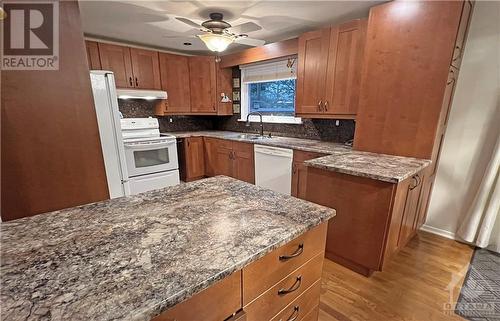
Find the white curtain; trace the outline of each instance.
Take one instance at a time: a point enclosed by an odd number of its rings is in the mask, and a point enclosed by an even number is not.
[[[496,146],[493,152],[491,160],[483,177],[481,184],[470,209],[460,225],[457,235],[463,240],[476,245],[482,248],[486,248],[500,253],[500,159],[500,138],[497,138]]]

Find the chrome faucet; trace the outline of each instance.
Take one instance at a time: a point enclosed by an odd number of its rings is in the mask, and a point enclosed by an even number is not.
[[[247,127],[251,126],[250,125],[249,117],[252,115],[256,115],[260,116],[260,136],[264,136],[263,119],[263,117],[261,113],[259,112],[251,112],[247,114],[247,118],[245,126]]]

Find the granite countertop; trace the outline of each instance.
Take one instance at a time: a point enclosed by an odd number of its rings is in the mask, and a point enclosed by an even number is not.
[[[247,133],[229,131],[217,131],[203,131],[181,132],[169,132],[178,138],[195,137],[200,137],[200,136],[224,139],[251,143],[270,146],[294,149],[304,151],[328,154],[342,154],[350,151],[352,148],[343,144],[316,140],[277,136],[273,136],[269,139],[254,140],[240,137],[241,134],[249,134]]]
[[[398,183],[417,173],[429,165],[432,161],[413,158],[357,151],[350,151],[349,153],[338,155],[330,155],[306,161],[305,164],[309,166],[341,173],[374,179],[391,183]]]
[[[1,319],[13,321],[50,320],[123,320],[146,321],[197,293],[307,231],[334,216],[335,210],[284,195],[224,176],[211,178],[131,196],[86,205],[13,221],[1,223]]]
[[[342,144],[314,140],[284,137],[274,137],[270,139],[254,140],[239,137],[243,133],[227,131],[196,131],[194,132],[172,132],[173,135],[179,138],[183,138],[197,136],[202,136],[248,142],[256,144],[288,148],[306,151],[328,154],[328,156],[321,157],[311,160],[305,162],[306,165],[327,170],[394,183],[398,183],[422,170],[430,164],[430,160],[365,152],[352,150],[352,148]]]

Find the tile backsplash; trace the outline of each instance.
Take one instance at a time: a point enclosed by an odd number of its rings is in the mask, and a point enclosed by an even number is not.
[[[339,120],[337,125],[336,120],[318,119],[302,119],[302,124],[286,124],[264,123],[264,130],[265,134],[272,133],[272,135],[311,139],[329,141],[343,143],[354,138],[355,121],[351,120]],[[230,117],[217,117],[215,128],[222,130],[245,132],[256,132],[260,131],[260,124],[255,122],[251,123],[250,127],[246,127],[244,122],[238,121],[239,115],[235,115]]]
[[[339,120],[337,125],[336,120],[316,119],[303,119],[303,124],[280,124],[264,123],[264,130],[266,134],[270,132],[276,136],[282,136],[312,139],[343,143],[354,138],[355,122],[352,120]],[[161,132],[182,131],[215,130],[223,130],[243,132],[257,132],[259,129],[259,123],[251,123],[251,127],[246,127],[244,122],[238,122],[239,115],[232,116],[171,116],[157,117],[159,120]],[[119,108],[124,117],[156,117],[154,114],[154,101],[131,99],[124,100],[119,99]]]
[[[145,117],[156,117],[158,118],[161,132],[178,131],[187,131],[210,130],[214,130],[214,119],[217,117],[211,116],[170,116],[158,117],[154,114],[154,109],[155,101],[142,100],[138,99],[119,99],[119,109],[125,118],[129,118],[134,117],[138,118]]]

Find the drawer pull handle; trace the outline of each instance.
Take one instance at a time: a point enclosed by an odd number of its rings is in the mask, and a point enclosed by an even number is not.
[[[284,261],[300,256],[303,252],[303,248],[304,246],[301,242],[298,247],[296,251],[293,253],[289,255],[280,255],[279,258],[280,261]]]
[[[299,315],[299,306],[294,306],[294,310],[292,314],[290,316],[286,321],[296,321],[298,319]],[[282,321],[282,319],[279,320]]]
[[[283,289],[278,290],[278,295],[285,295],[295,291],[299,289],[301,285],[301,276],[298,276],[296,279],[296,280],[292,286],[288,289]]]

